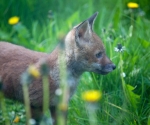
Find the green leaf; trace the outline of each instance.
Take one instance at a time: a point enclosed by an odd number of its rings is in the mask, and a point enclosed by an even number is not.
[[[134,93],[133,90],[136,89],[132,86],[128,84],[126,86],[126,91],[127,97],[130,103],[134,108],[135,110],[137,107],[137,105],[139,101],[140,97],[140,96]]]
[[[150,47],[150,42],[147,41],[143,39],[139,38],[138,37],[139,41],[144,48]]]
[[[148,120],[148,124],[146,125],[150,125],[150,116],[149,114]]]
[[[8,34],[8,33],[1,30],[0,31],[0,39],[2,40],[6,40],[10,39],[10,34]]]
[[[25,38],[29,38],[30,36],[28,29],[23,25],[20,23],[19,23],[15,25],[14,24],[13,28],[18,34],[19,36]]]
[[[133,26],[132,24],[129,28],[129,37],[132,37],[133,31]]]
[[[113,19],[113,23],[115,28],[118,28],[120,19],[121,17],[121,12],[120,7],[118,7],[115,12]]]

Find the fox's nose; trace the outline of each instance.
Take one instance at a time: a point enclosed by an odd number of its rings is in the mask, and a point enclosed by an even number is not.
[[[112,68],[114,71],[116,68],[116,67],[113,63]]]
[[[107,72],[107,69],[110,73],[111,71],[116,69],[116,66],[112,63],[109,64],[108,64],[104,67],[104,71],[105,69]]]

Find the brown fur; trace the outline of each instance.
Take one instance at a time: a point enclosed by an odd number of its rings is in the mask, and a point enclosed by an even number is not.
[[[67,67],[68,85],[71,91],[70,96],[72,95],[75,90],[80,77],[82,73],[86,71],[93,72],[101,74],[106,74],[110,72],[115,69],[115,66],[105,54],[105,49],[102,42],[98,36],[93,32],[93,24],[96,17],[98,13],[96,13],[88,19],[72,29],[66,36],[65,40],[51,53],[49,54],[38,52],[32,51],[23,47],[15,45],[5,42],[0,42],[0,75],[2,79],[3,84],[3,89],[4,95],[8,98],[16,100],[23,102],[23,96],[22,87],[20,83],[20,75],[26,70],[29,65],[33,64],[40,68],[40,61],[45,59],[50,68],[50,74],[49,78],[50,88],[50,107],[52,114],[56,115],[52,107],[57,105],[55,98],[55,91],[59,86],[59,66],[58,57],[60,50],[65,54],[65,58]],[[42,85],[41,77],[40,79],[34,80],[32,84],[29,85],[29,93],[32,111],[32,117],[36,119],[40,118],[42,114],[42,102],[43,98]],[[101,56],[96,56],[99,52]]]

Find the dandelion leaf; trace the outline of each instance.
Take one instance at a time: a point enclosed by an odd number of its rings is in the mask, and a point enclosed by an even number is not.
[[[133,90],[136,89],[132,86],[128,84],[126,86],[128,98],[130,102],[130,103],[136,110],[137,106],[138,102],[139,102],[140,96],[134,93]]]

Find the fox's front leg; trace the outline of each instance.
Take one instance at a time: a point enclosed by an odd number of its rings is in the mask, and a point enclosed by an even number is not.
[[[43,121],[44,122],[48,120],[46,119],[50,119],[49,118],[43,115],[43,112],[42,107],[35,107],[31,106],[31,114],[32,118],[36,121],[36,125],[40,125],[40,122]],[[51,124],[49,125],[57,125],[57,113],[55,112],[57,112],[56,108],[58,107],[56,106],[50,106],[51,120],[50,118],[51,121],[50,122]]]
[[[42,107],[37,107],[31,106],[31,117],[36,121],[36,125],[40,125],[40,121],[42,120],[43,116],[43,114]]]

